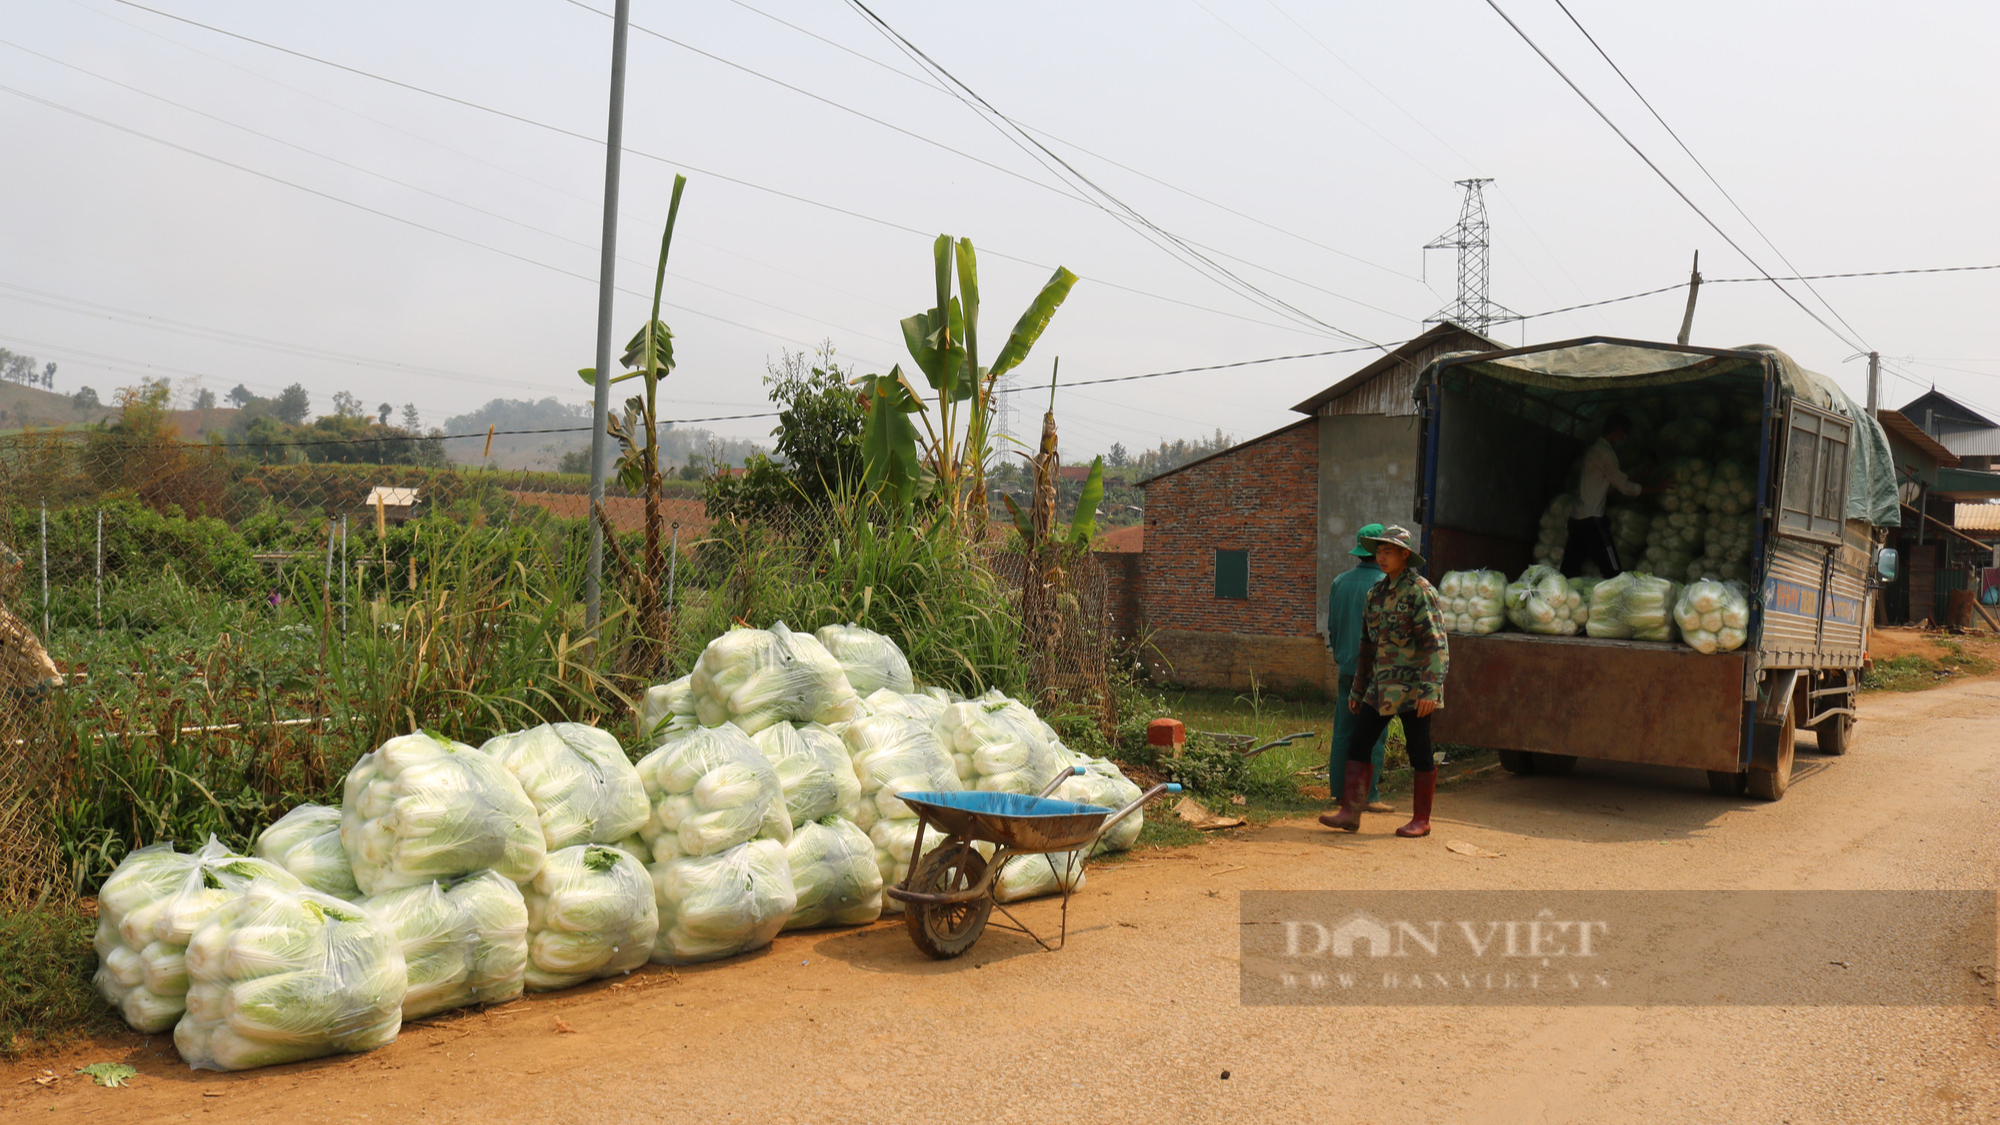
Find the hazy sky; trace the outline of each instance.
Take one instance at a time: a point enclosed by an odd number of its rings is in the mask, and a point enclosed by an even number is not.
[[[1454,257],[1419,249],[1457,221],[1459,177],[1490,176],[1493,298],[1526,314],[1682,282],[1695,249],[1710,280],[1757,272],[1644,165],[1482,0],[1317,4],[1296,0],[872,4],[888,23],[1119,200],[1297,311],[1276,310],[1185,265],[1067,187],[994,127],[933,83],[852,8],[836,0],[633,0],[634,34],[631,42],[617,340],[642,322],[673,171],[689,174],[666,291],[680,365],[669,385],[670,416],[692,418],[760,411],[765,359],[827,339],[864,372],[905,360],[896,321],[931,303],[929,233],[969,236],[980,249],[988,356],[1056,263],[1083,277],[1022,372],[1025,380],[1082,380],[1355,346],[1406,339],[1453,296]],[[588,400],[573,370],[592,361],[603,146],[317,64],[108,0],[5,0],[0,45],[0,115],[10,171],[0,182],[0,345],[60,363],[57,390],[109,390],[149,374],[269,393],[300,380],[325,412],[335,390],[420,409],[431,424],[497,396]],[[1777,249],[1765,243],[1618,80],[1552,0],[1501,0],[1501,5],[1725,231],[1775,275],[2000,264],[2000,88],[1993,76],[2000,10],[1994,3],[1567,3]],[[145,0],[149,7],[599,139],[604,131],[610,31],[609,0],[348,0],[343,4]],[[1694,343],[1772,343],[1862,395],[1861,343],[1890,356],[1883,401],[1897,406],[1931,383],[2000,415],[1999,271],[1816,282],[1832,313],[1792,286],[1847,342],[1764,283],[1704,288]],[[1246,438],[1291,420],[1287,407],[1367,362],[1367,352],[1064,390],[1057,401],[1068,457],[1222,429]],[[1677,292],[1497,328],[1507,342],[1603,334],[1672,339],[1685,295]],[[724,434],[763,435],[769,419],[703,423]],[[1019,426],[1031,428],[1045,398],[1024,393]]]

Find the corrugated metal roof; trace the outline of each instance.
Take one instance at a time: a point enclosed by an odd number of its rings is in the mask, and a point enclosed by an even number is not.
[[[1954,523],[1960,530],[1986,532],[2000,532],[2000,503],[1960,503],[1955,506]]]
[[[1925,431],[1906,415],[1897,410],[1878,410],[1877,419],[1888,434],[1914,446],[1941,466],[1956,467],[1959,463],[1959,457]]]
[[[1408,384],[1399,388],[1382,388],[1381,393],[1392,396],[1400,389],[1401,399],[1391,397],[1370,403],[1364,413],[1392,412],[1378,407],[1393,408],[1394,412],[1414,413],[1414,405],[1408,398],[1416,373],[1426,359],[1424,353],[1435,351],[1439,344],[1457,336],[1466,338],[1467,350],[1473,350],[1473,340],[1484,344],[1483,350],[1498,350],[1506,346],[1481,334],[1449,322],[1443,322],[1400,345],[1349,376],[1292,408],[1299,413],[1318,414],[1326,404],[1358,390],[1377,377],[1406,362],[1410,367]]]

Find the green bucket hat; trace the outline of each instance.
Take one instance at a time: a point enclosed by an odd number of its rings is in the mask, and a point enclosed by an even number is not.
[[[1421,572],[1427,566],[1427,561],[1423,555],[1419,553],[1411,533],[1405,528],[1395,525],[1385,527],[1378,527],[1375,534],[1362,537],[1371,544],[1388,544],[1401,547],[1411,552],[1408,565],[1412,570]]]
[[[1353,556],[1365,558],[1372,558],[1373,554],[1372,538],[1382,535],[1385,530],[1384,524],[1372,523],[1358,529],[1356,533],[1356,545],[1348,552]]]

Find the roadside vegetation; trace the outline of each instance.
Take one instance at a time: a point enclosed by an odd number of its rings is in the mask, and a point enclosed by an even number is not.
[[[1912,652],[1877,659],[1862,680],[1862,689],[1904,692],[1926,690],[1960,678],[1993,674],[2000,666],[1995,657],[2000,655],[2000,647],[1989,641],[1954,638],[1942,635],[1927,638],[1931,654]]]

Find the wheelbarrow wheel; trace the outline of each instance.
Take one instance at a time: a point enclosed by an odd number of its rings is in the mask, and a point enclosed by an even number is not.
[[[990,894],[966,902],[942,904],[910,903],[906,904],[906,926],[916,948],[934,959],[950,959],[961,955],[979,939],[986,925],[994,903]],[[969,844],[962,841],[933,850],[923,857],[909,885],[911,890],[933,894],[948,894],[977,886],[985,876],[986,860]]]

